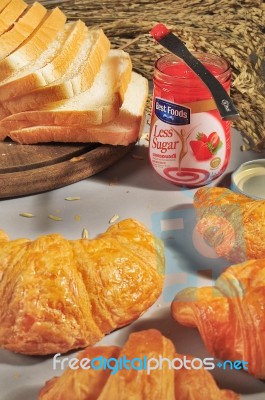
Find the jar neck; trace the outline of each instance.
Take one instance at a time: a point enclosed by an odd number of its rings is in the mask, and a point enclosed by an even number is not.
[[[171,54],[166,54],[156,61],[154,73],[154,84],[178,87],[200,88],[199,87],[205,88],[205,84],[200,79],[184,62],[181,58]],[[230,83],[231,77],[231,68],[229,62],[224,58],[211,54],[205,53],[193,52],[193,55],[210,71],[226,89]]]

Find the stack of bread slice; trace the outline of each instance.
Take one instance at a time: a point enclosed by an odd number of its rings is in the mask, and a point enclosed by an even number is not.
[[[20,143],[27,144],[46,142],[96,142],[114,145],[127,145],[138,140],[143,126],[145,105],[148,93],[148,81],[139,74],[133,71],[131,59],[127,52],[117,49],[111,49],[111,44],[101,28],[89,28],[80,20],[68,22],[64,13],[58,8],[49,11],[38,2],[29,6],[22,0],[1,0],[0,15],[0,140],[4,140],[8,137]]]

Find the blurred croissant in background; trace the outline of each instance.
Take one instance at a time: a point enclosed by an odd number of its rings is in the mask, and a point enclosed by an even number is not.
[[[248,372],[258,378],[265,379],[265,259],[249,261],[229,267],[220,276],[213,287],[189,288],[180,291],[176,296],[171,306],[173,318],[181,324],[190,327],[197,327],[208,351],[215,357],[225,360],[245,360]]]
[[[131,218],[111,226],[107,231],[93,240],[82,239],[78,240],[68,240],[57,234],[41,236],[35,240],[21,239],[10,241],[4,232],[0,230],[0,347],[16,352],[32,355],[41,355],[68,351],[93,344],[102,338],[105,334],[134,321],[156,301],[162,290],[164,266],[164,249],[161,241],[157,239],[140,223]]]
[[[245,260],[265,258],[265,200],[254,200],[243,195],[235,193],[226,188],[216,187],[203,187],[196,191],[194,198],[194,205],[198,220],[196,227],[200,234],[202,234],[207,243],[213,247],[218,256],[223,257],[234,263],[238,263]]]
[[[155,329],[132,333],[122,349],[116,346],[92,347],[86,349],[78,354],[78,362],[73,370],[70,366],[60,377],[55,377],[46,383],[39,395],[39,400],[71,400],[75,399],[82,400],[125,400],[129,399],[140,400],[236,400],[240,397],[231,390],[220,390],[211,374],[203,368],[199,369],[178,368],[184,356],[177,353],[172,342]],[[87,359],[92,360],[98,358],[97,368],[82,368]],[[112,358],[111,368],[103,368],[101,357],[107,360]],[[177,358],[175,370],[168,362]],[[165,360],[161,363],[161,369],[158,365],[160,357]],[[126,359],[126,368],[122,367],[122,361]],[[192,361],[193,357],[185,356],[188,360]],[[147,361],[144,366],[144,356]],[[136,366],[135,357],[138,362]]]

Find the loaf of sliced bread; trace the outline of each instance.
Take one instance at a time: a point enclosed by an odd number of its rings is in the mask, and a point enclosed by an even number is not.
[[[131,79],[132,66],[129,54],[121,50],[110,50],[109,56],[102,64],[99,72],[96,76],[93,84],[91,88],[67,100],[52,103],[42,109],[14,114],[0,121],[0,130],[3,139],[4,133],[8,134],[10,130],[15,130],[36,125],[56,125],[60,126],[69,125],[83,127],[90,125],[99,125],[113,120],[118,114],[124,99],[125,92]]]
[[[25,110],[34,110],[39,109],[46,104],[70,98],[90,88],[93,82],[95,77],[99,70],[102,63],[108,56],[110,47],[110,43],[101,28],[93,30],[89,30],[85,38],[82,42],[77,54],[70,64],[67,70],[59,79],[55,79],[53,73],[46,75],[46,80],[42,80],[45,84],[50,79],[52,83],[30,92],[27,89],[25,95],[13,98],[9,100],[2,101],[2,108],[4,107],[6,115],[14,113],[18,113]],[[4,97],[2,88],[0,85],[0,99]],[[28,80],[25,76],[23,80],[27,87]],[[21,88],[21,80],[19,80],[19,85]]]
[[[0,37],[0,59],[5,58],[24,42],[28,38],[41,22],[47,12],[46,8],[39,3],[35,2],[32,6],[27,8],[17,21],[13,25],[11,29],[4,33]]]
[[[48,49],[63,27],[67,18],[61,10],[58,7],[53,10],[48,12],[35,31],[11,54],[0,61],[0,82],[3,81],[20,69],[37,60],[41,56],[44,51]]]
[[[88,33],[88,29],[82,21],[78,20],[77,22],[67,23],[55,40],[49,47],[49,51],[44,52],[39,59],[32,63],[22,70],[20,70],[9,78],[0,84],[0,101],[2,102],[17,97],[41,87],[45,86],[56,80],[61,78],[67,71],[73,63],[82,46],[85,39]],[[7,102],[6,107],[8,113],[8,104]]]
[[[5,6],[0,13],[0,35],[1,35],[9,29],[15,22],[27,7],[29,5],[22,0],[12,0],[6,4],[5,0],[4,2]]]
[[[143,77],[133,71],[132,77],[125,94],[125,99],[117,117],[111,122],[99,125],[100,126],[93,125],[85,127],[80,127],[76,125],[70,126],[34,126],[10,132],[9,137],[15,141],[24,144],[31,144],[45,142],[96,142],[113,145],[122,145],[126,146],[138,140],[141,134],[144,123],[144,113],[146,101],[148,94],[148,81]]]

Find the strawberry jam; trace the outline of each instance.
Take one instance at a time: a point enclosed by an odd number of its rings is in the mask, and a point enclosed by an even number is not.
[[[209,90],[196,74],[180,59],[174,55],[169,54],[159,58],[155,65],[154,76],[154,86],[150,134],[149,155],[152,166],[159,175],[178,185],[191,187],[205,185],[220,176],[226,169],[230,156],[230,121],[223,121],[216,107],[215,103]],[[194,53],[195,57],[199,59],[204,65],[222,84],[229,93],[231,78],[231,71],[229,63],[224,59],[214,55],[202,53]]]

